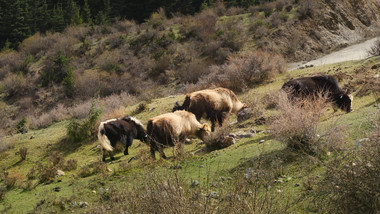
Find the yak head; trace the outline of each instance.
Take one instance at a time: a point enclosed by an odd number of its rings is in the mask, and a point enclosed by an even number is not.
[[[196,132],[196,136],[202,140],[211,133],[211,127],[206,123],[205,123],[201,125]]]
[[[336,104],[339,108],[348,113],[352,111],[352,107],[353,97],[351,94],[345,93],[341,95],[336,99]]]

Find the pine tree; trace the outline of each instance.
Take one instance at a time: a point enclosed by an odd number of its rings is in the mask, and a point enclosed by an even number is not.
[[[9,35],[10,43],[11,41],[13,47],[17,47],[20,42],[24,39],[31,35],[31,31],[30,26],[31,22],[29,10],[29,6],[26,0],[17,0],[12,3],[11,4],[11,13],[10,22],[8,23],[10,26],[10,30],[11,30]]]
[[[51,25],[53,30],[57,32],[62,32],[65,28],[66,24],[65,23],[63,12],[61,4],[57,4],[59,5],[56,5],[52,13],[52,19],[50,21]]]
[[[82,11],[82,19],[84,23],[92,24],[91,11],[88,4],[87,0],[84,0],[84,3]]]

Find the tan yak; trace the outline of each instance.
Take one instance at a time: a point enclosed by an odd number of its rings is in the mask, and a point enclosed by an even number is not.
[[[211,121],[212,125],[211,130],[214,131],[216,122],[218,122],[221,127],[226,117],[231,113],[238,113],[243,109],[247,107],[247,105],[239,101],[237,97],[234,92],[226,88],[220,88],[202,90],[194,92],[187,94],[184,102],[181,107],[177,101],[172,111],[185,110],[194,113],[198,122],[203,117]]]
[[[172,147],[179,143],[183,143],[187,136],[194,135],[203,140],[204,137],[210,134],[211,130],[208,124],[203,124],[199,123],[194,114],[186,111],[175,111],[177,112],[163,114],[149,119],[147,126],[147,131],[149,138],[149,142],[151,150],[151,155],[155,160],[155,151],[159,151],[162,158],[166,159],[166,156],[163,150],[163,147]]]

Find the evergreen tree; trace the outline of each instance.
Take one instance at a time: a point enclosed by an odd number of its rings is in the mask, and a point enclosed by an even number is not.
[[[11,41],[13,47],[17,47],[20,42],[24,39],[31,35],[31,31],[30,26],[31,22],[29,10],[29,6],[26,0],[17,0],[12,3],[11,4],[11,10],[12,14],[11,15],[9,24],[11,30],[9,35],[10,43]]]
[[[51,27],[54,31],[61,32],[63,31],[66,25],[65,22],[62,8],[61,4],[57,4],[59,5],[56,5],[52,13],[52,18],[50,24],[51,22]]]
[[[84,3],[82,11],[82,19],[84,23],[92,24],[90,23],[92,23],[91,12],[90,8],[88,4],[87,0],[84,0]]]

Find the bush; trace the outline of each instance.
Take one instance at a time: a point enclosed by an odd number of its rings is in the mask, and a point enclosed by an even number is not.
[[[66,128],[67,130],[67,135],[69,139],[73,142],[80,142],[89,139],[89,138],[95,136],[93,135],[96,131],[96,127],[95,126],[99,118],[101,113],[101,109],[97,109],[95,100],[93,100],[90,110],[87,117],[84,121],[85,122],[79,122],[78,120],[72,119],[69,123]]]
[[[285,63],[284,59],[280,56],[272,53],[261,51],[257,51],[245,56],[234,56],[229,58],[227,63],[219,66],[215,65],[210,67],[210,74],[201,80],[204,85],[214,85],[229,88],[235,91],[242,91],[247,88],[255,84],[259,84],[272,78],[279,73],[282,73],[285,69]]]
[[[303,20],[309,17],[312,18],[316,17],[319,9],[319,5],[313,0],[304,0],[306,1],[301,1],[299,8],[297,10],[297,15],[299,20]]]
[[[84,165],[80,167],[77,171],[78,176],[82,178],[87,177],[91,175],[92,175],[91,169],[90,169],[88,165]]]
[[[297,150],[307,154],[321,154],[321,145],[317,138],[317,131],[319,119],[323,115],[326,104],[326,99],[319,96],[312,99],[300,99],[289,101],[284,91],[279,94],[278,104],[277,106],[279,113],[271,123],[271,131],[275,138],[276,139],[286,144],[288,148]]]
[[[66,165],[65,163],[64,169],[68,171],[76,170],[77,168],[77,164],[78,166],[77,162],[79,162],[75,159],[69,159],[68,161],[67,159]]]
[[[326,176],[323,181],[319,183],[316,193],[319,197],[320,202],[328,210],[323,210],[331,213],[342,213],[346,212],[353,213],[378,213],[380,210],[380,199],[379,195],[380,191],[380,183],[378,182],[380,178],[380,149],[379,145],[380,139],[380,127],[377,123],[373,134],[361,141],[357,142],[357,145],[344,153],[338,156],[327,165],[327,169]]]
[[[19,155],[20,153],[21,160],[25,160],[26,158],[28,149],[25,147],[21,147],[19,150]]]

